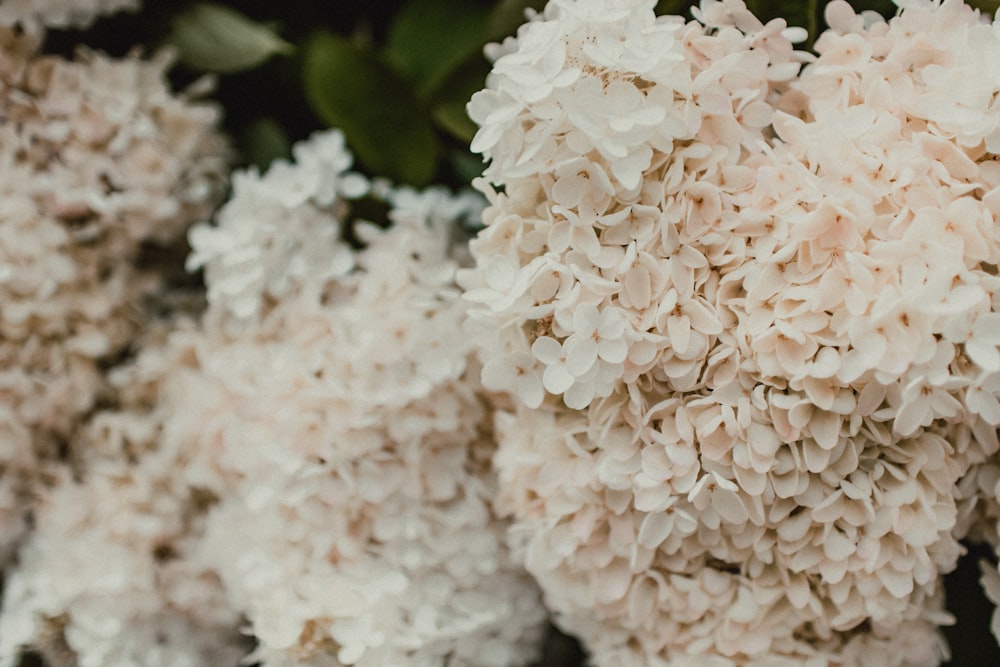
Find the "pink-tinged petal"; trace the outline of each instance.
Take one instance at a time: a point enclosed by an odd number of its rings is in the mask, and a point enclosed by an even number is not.
[[[628,565],[628,560],[618,559],[601,571],[601,575],[598,579],[598,586],[596,590],[598,600],[607,603],[620,601],[625,598],[633,577]]]
[[[669,317],[667,321],[667,328],[671,347],[677,354],[682,355],[687,351],[690,341],[690,322],[685,315]]]
[[[876,334],[868,334],[861,339],[855,347],[843,354],[841,368],[838,374],[838,379],[845,382],[851,382],[861,377],[865,372],[875,369],[884,355],[887,348],[887,342],[883,337]]]
[[[624,282],[624,290],[627,294],[633,306],[637,308],[644,308],[648,306],[652,297],[651,284],[651,277],[649,271],[643,266],[632,267],[626,274]]]
[[[723,326],[712,308],[703,303],[702,301],[695,299],[684,306],[684,312],[690,319],[691,325],[698,331],[704,334],[711,335],[717,335],[723,331]]]
[[[742,500],[737,493],[724,489],[715,489],[712,495],[712,506],[719,515],[721,519],[727,523],[740,525],[746,523],[749,515],[745,506]]]
[[[883,385],[875,383],[868,383],[862,390],[857,400],[856,413],[862,416],[868,416],[875,412],[882,404],[886,397],[887,393],[887,388]]]
[[[893,425],[894,432],[905,437],[913,435],[920,427],[928,424],[931,420],[931,414],[927,402],[923,400],[918,399],[904,404],[897,413]]]
[[[824,449],[812,439],[806,439],[802,440],[802,451],[807,470],[813,473],[820,473],[828,467],[831,456],[830,450]]]
[[[837,393],[834,387],[829,381],[812,377],[806,377],[802,382],[803,388],[811,401],[818,407],[827,410],[832,408],[837,397]]]
[[[751,465],[756,472],[765,473],[769,471],[771,463],[781,444],[776,432],[768,425],[752,423],[747,430],[747,444],[752,452],[758,456],[751,456]]]
[[[838,489],[828,496],[815,507],[809,514],[813,522],[824,524],[832,523],[843,517],[845,507],[845,503],[843,499],[845,494],[842,490]]]
[[[839,440],[842,421],[842,417],[832,412],[817,409],[813,411],[809,424],[811,434],[818,444],[825,449],[830,450],[836,446]]]
[[[831,530],[824,540],[823,545],[824,552],[828,558],[837,561],[841,561],[845,560],[850,556],[855,553],[856,549],[855,543],[838,530]]]
[[[892,567],[890,562],[875,570],[876,574],[886,590],[896,598],[902,599],[911,594],[913,590],[913,574],[906,572],[899,572]]]
[[[812,377],[825,379],[834,377],[841,367],[841,359],[839,354],[836,349],[828,347],[823,347],[818,352],[809,369],[809,373]]]

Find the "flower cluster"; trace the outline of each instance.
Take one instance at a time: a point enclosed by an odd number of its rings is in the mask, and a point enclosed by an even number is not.
[[[1000,61],[1000,30],[957,0],[909,3],[891,22],[855,14],[845,2],[831,2],[815,59],[793,50],[797,34],[778,19],[763,26],[739,0],[703,1],[691,23],[653,15],[653,2],[553,1],[512,40],[498,46],[488,89],[474,96],[468,110],[481,127],[472,145],[491,161],[480,186],[490,198],[483,231],[470,245],[478,266],[462,276],[487,388],[512,393],[516,404],[498,419],[499,510],[516,518],[512,534],[562,627],[582,638],[598,664],[827,665],[934,665],[947,651],[933,629],[946,621],[939,576],[954,567],[976,500],[959,492],[964,476],[998,450],[1000,343],[997,135],[999,77],[982,75]]]
[[[494,69],[467,109],[479,126],[472,147],[489,161],[476,193],[402,189],[355,172],[341,132],[323,132],[293,147],[293,159],[233,175],[231,200],[191,231],[187,269],[204,271],[207,306],[170,309],[174,291],[146,259],[210,215],[224,180],[226,146],[214,131],[216,109],[170,93],[163,79],[168,57],[113,59],[83,50],[73,61],[38,53],[45,27],[83,26],[136,0],[0,1],[0,337],[0,564],[4,595],[0,604],[0,667],[14,667],[25,649],[39,650],[51,663],[99,667],[257,663],[265,667],[520,666],[535,660],[548,607],[561,628],[581,638],[597,667],[932,667],[947,657],[942,576],[954,568],[966,538],[1000,546],[1000,28],[958,0],[907,0],[891,21],[830,1],[814,55],[795,50],[805,31],[754,17],[741,0],[703,0],[690,21],[655,14],[656,0],[552,0],[510,39],[486,48]],[[985,593],[1000,602],[1000,568],[983,564]],[[388,210],[388,226],[359,217],[368,207]],[[459,229],[485,223],[467,246]]]
[[[488,227],[471,245],[480,269],[464,277],[468,299],[483,305],[471,314],[481,327],[488,360],[484,380],[489,389],[514,391],[532,408],[542,403],[542,391],[563,397],[569,407],[582,409],[658,367],[669,385],[681,391],[695,387],[706,365],[729,368],[723,358],[708,360],[724,325],[712,303],[720,285],[720,270],[743,261],[744,236],[735,230],[734,197],[752,184],[754,171],[742,164],[744,154],[758,154],[772,114],[771,98],[799,70],[798,58],[780,20],[763,26],[744,10],[728,12],[715,4],[689,24],[654,15],[651,2],[637,0],[626,3],[552,1],[542,16],[520,29],[516,50],[497,59],[488,89],[473,96],[469,114],[482,125],[472,145],[492,159],[484,178],[504,185],[504,195],[487,191],[493,202],[484,219]],[[513,378],[504,368],[518,368]]]
[[[158,446],[159,424],[148,401],[137,401],[118,412],[100,413],[77,434],[77,442],[83,445],[79,463],[85,479],[78,481],[65,469],[35,509],[35,528],[19,553],[20,562],[6,580],[0,625],[0,665],[15,666],[22,646],[33,648],[51,665],[197,667],[203,665],[235,665],[247,651],[238,613],[225,604],[224,592],[216,574],[181,556],[191,548],[211,496],[190,486],[181,473],[187,452]],[[138,387],[125,395],[139,397]]]
[[[143,267],[139,257],[145,246],[168,245],[181,237],[189,223],[208,216],[224,191],[227,147],[216,131],[217,108],[171,93],[165,77],[167,58],[115,60],[86,50],[72,61],[39,53],[37,36],[0,27],[0,224],[0,387],[3,441],[0,445],[0,564],[5,560],[19,529],[32,483],[44,462],[64,454],[78,421],[103,391],[102,364],[120,354],[143,326],[143,299],[158,290],[159,275]]]
[[[267,665],[468,665],[501,667],[532,662],[546,618],[536,586],[507,553],[504,522],[496,519],[489,504],[494,494],[491,421],[461,325],[467,309],[453,280],[458,264],[452,231],[457,220],[481,214],[481,197],[381,187],[354,173],[340,133],[323,133],[296,147],[297,164],[280,163],[263,175],[251,171],[235,178],[235,197],[220,210],[216,225],[192,229],[192,265],[205,267],[209,304],[199,324],[178,325],[160,342],[152,341],[133,367],[118,378],[127,409],[99,415],[89,433],[105,446],[86,446],[81,483],[64,479],[23,553],[34,559],[13,573],[0,618],[0,653],[8,666],[18,647],[43,644],[51,629],[83,665],[212,664],[207,655],[232,655],[240,618],[257,643],[248,659]],[[56,557],[74,562],[121,550],[125,571],[143,573],[138,582],[79,577],[64,588],[48,576],[53,568],[75,577],[78,570],[50,562]],[[360,251],[339,240],[349,216],[349,200],[370,190],[390,206],[391,228],[354,220]],[[167,617],[169,628],[197,627],[201,638],[214,629],[215,642],[189,642],[169,632],[152,645],[170,659],[137,659],[135,644],[150,650],[144,631]],[[108,511],[99,524],[62,503],[82,503]],[[108,602],[127,592],[138,599],[121,606]]]

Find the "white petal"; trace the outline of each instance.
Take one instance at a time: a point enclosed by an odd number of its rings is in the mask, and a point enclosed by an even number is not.
[[[856,551],[856,545],[838,530],[831,530],[823,542],[824,551],[828,558],[837,561],[845,560]]]
[[[613,339],[603,339],[598,345],[598,353],[600,358],[610,363],[619,363],[624,362],[628,354],[629,349],[627,344],[623,338],[615,338]]]
[[[841,416],[834,413],[817,409],[813,411],[809,424],[810,431],[812,436],[821,447],[828,450],[833,449],[836,445],[839,439],[842,420]]]
[[[574,409],[583,409],[587,407],[593,399],[594,393],[592,385],[588,383],[576,383],[564,393],[564,401],[567,406]]]
[[[685,315],[669,317],[667,321],[667,328],[671,346],[679,355],[683,355],[688,349],[690,341],[690,322]]]
[[[887,564],[876,569],[876,574],[886,590],[896,598],[902,599],[909,595],[913,590],[913,578],[911,574],[899,572],[891,567],[891,565]]]
[[[532,345],[531,350],[534,357],[544,364],[551,365],[561,363],[563,356],[563,349],[561,344],[553,338],[547,336],[543,336],[536,339]]]
[[[506,291],[514,283],[515,269],[507,259],[498,255],[486,258],[482,263],[482,268],[487,284],[492,288],[498,291]]]
[[[564,392],[572,386],[574,382],[573,376],[569,374],[564,366],[560,365],[553,365],[547,367],[543,373],[542,382],[545,389],[552,394],[560,394]]]
[[[573,328],[575,332],[588,336],[597,330],[600,323],[600,314],[596,306],[591,303],[583,303],[578,306],[573,316]]]
[[[642,546],[649,549],[656,549],[668,536],[673,526],[673,518],[665,512],[657,512],[646,515],[641,524],[638,535],[638,543]]]
[[[901,407],[896,416],[893,425],[893,431],[898,434],[905,437],[912,435],[922,426],[926,425],[930,420],[930,413],[926,401],[918,399],[905,404]]]
[[[735,524],[745,524],[749,516],[746,508],[738,494],[732,491],[720,488],[715,490],[712,495],[712,506],[723,520],[728,523]]]
[[[509,357],[501,356],[495,356],[486,363],[481,372],[481,380],[485,388],[496,391],[507,390],[513,385],[516,375],[516,369],[514,364]]]
[[[515,392],[527,408],[535,409],[539,407],[543,401],[545,394],[542,383],[537,374],[530,372],[526,372],[518,378],[515,387]]]
[[[597,330],[600,336],[604,338],[618,338],[624,334],[626,327],[626,322],[624,317],[616,309],[608,307],[601,313],[600,322]]]
[[[598,355],[598,343],[591,337],[583,338],[575,334],[567,340],[565,345],[566,359],[566,369],[575,377],[579,377],[587,373],[596,363]]]
[[[970,412],[977,414],[991,426],[995,426],[1000,425],[1000,402],[997,397],[990,393],[977,388],[973,388],[968,393],[966,397],[966,403]]]
[[[981,368],[989,372],[995,372],[1000,371],[1000,352],[995,345],[977,339],[973,339],[965,344],[964,348],[967,356]]]

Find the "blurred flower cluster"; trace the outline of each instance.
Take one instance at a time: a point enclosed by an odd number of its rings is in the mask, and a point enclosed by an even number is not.
[[[598,667],[931,667],[949,659],[944,579],[972,543],[1000,556],[1000,24],[959,0],[906,0],[889,18],[834,0],[821,9],[824,31],[761,18],[741,0],[703,0],[685,20],[650,0],[554,0],[528,11],[516,35],[485,46],[490,72],[467,106],[475,131],[450,111],[468,45],[503,32],[503,13],[441,49],[448,62],[429,60],[414,31],[436,17],[425,0],[391,28],[378,65],[363,65],[361,46],[328,32],[312,35],[302,59],[306,94],[319,117],[345,126],[313,133],[256,166],[238,166],[209,80],[196,79],[180,91],[168,77],[173,51],[115,56],[80,47],[71,55],[45,52],[51,31],[83,28],[138,1],[0,2],[0,665],[199,667],[203,665],[500,667],[539,664],[549,623],[577,639]],[[180,57],[210,62],[233,35],[242,36],[215,71],[252,67],[292,48],[267,28],[222,5],[196,5],[178,21]],[[427,184],[463,161],[448,142],[464,136],[485,162],[471,188]],[[366,90],[384,74],[397,86],[397,104],[359,120],[348,82]],[[982,562],[984,595],[1000,603],[1000,568]],[[455,21],[473,25],[480,13],[455,8]]]

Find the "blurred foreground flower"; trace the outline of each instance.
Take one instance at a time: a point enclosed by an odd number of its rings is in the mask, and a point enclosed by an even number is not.
[[[114,60],[90,51],[81,51],[75,61],[39,54],[39,37],[0,27],[0,162],[0,302],[0,425],[0,563],[5,562],[26,517],[38,482],[76,453],[72,438],[80,420],[106,392],[102,366],[115,359],[133,340],[148,318],[143,301],[161,290],[161,275],[137,262],[144,244],[168,245],[182,236],[188,225],[209,215],[221,196],[227,176],[226,144],[216,130],[218,108],[170,92],[164,76],[168,58]]]
[[[141,4],[140,0],[4,0],[0,5],[0,25],[7,26],[17,25],[35,31],[43,27],[60,28],[85,28],[91,25],[97,17],[125,10],[137,10]]]
[[[210,304],[199,324],[179,324],[116,377],[127,409],[99,414],[89,423],[78,482],[65,476],[39,512],[38,525],[7,587],[0,627],[6,665],[20,646],[44,645],[53,636],[85,666],[232,664],[241,617],[258,643],[250,659],[269,665],[518,665],[532,662],[546,618],[533,582],[509,560],[503,524],[489,508],[494,488],[490,421],[461,325],[466,308],[452,279],[457,266],[451,225],[481,210],[479,197],[378,188],[390,206],[391,229],[358,222],[363,249],[354,252],[338,238],[349,217],[349,199],[364,195],[370,185],[350,168],[341,134],[333,131],[296,146],[297,164],[277,163],[263,177],[254,172],[235,175],[233,199],[220,211],[217,225],[192,231],[193,265],[205,265]],[[101,507],[99,517],[78,512],[82,505]]]

